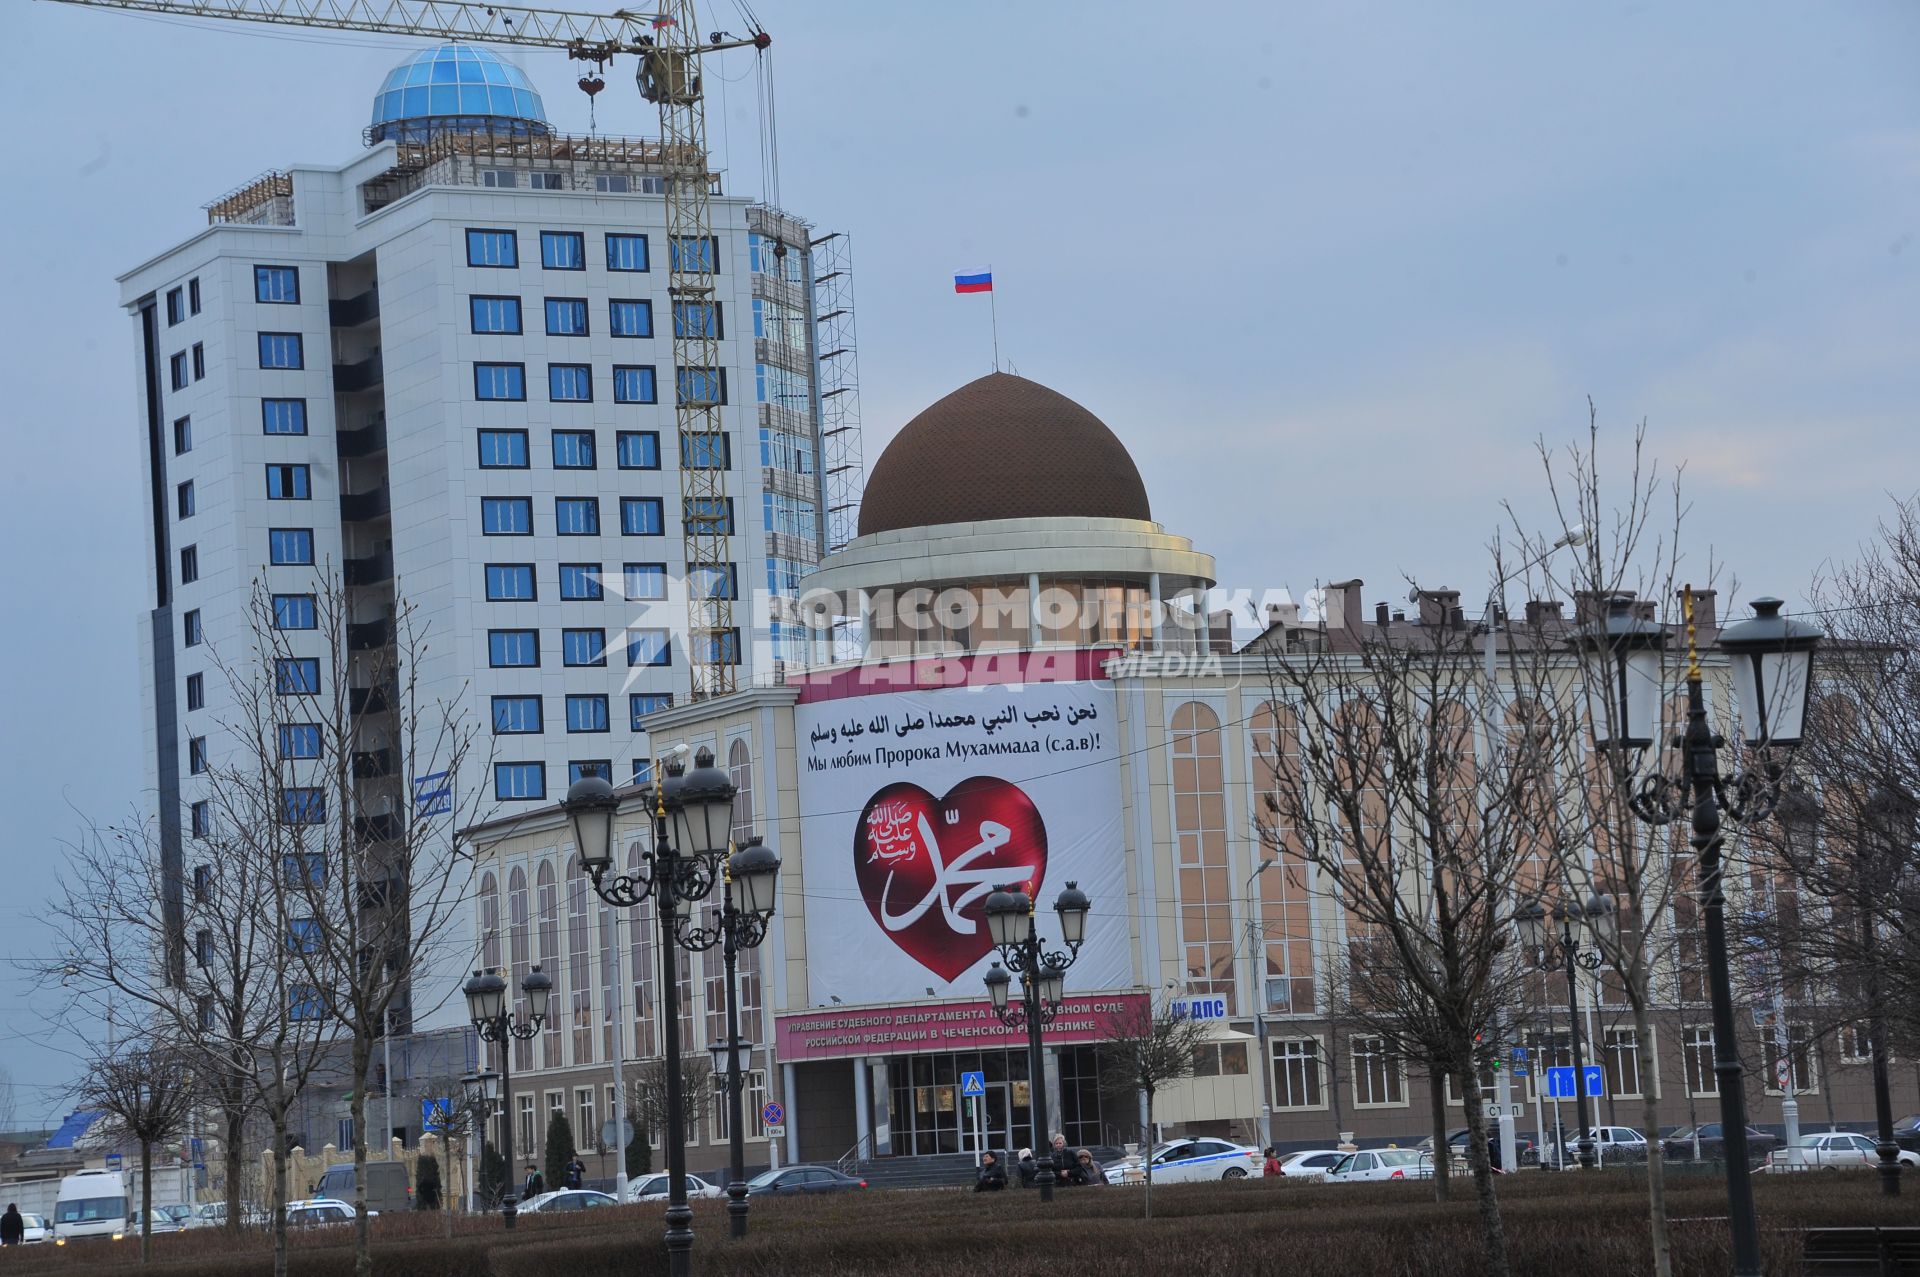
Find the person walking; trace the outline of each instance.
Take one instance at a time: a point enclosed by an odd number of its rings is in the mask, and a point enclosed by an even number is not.
[[[1264,1177],[1284,1177],[1284,1172],[1276,1149],[1270,1146],[1266,1149],[1262,1172]]]
[[[533,1162],[527,1162],[526,1172],[522,1187],[521,1201],[524,1202],[546,1191],[544,1176]]]
[[[989,1150],[983,1153],[974,1188],[975,1192],[1000,1191],[1007,1187],[1007,1176],[1004,1168],[1000,1164],[995,1152]]]
[[[1068,1182],[1073,1166],[1073,1160],[1068,1153],[1066,1140],[1063,1134],[1055,1132],[1051,1137],[1051,1163],[1056,1181],[1063,1183]]]
[[[567,1164],[564,1173],[564,1184],[567,1189],[574,1190],[583,1188],[586,1169],[576,1150]]]
[[[17,1208],[17,1204],[9,1203],[4,1214],[0,1216],[0,1245],[12,1246],[22,1244],[25,1230],[24,1220]]]

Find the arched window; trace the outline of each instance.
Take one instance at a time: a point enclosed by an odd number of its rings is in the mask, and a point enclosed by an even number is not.
[[[742,949],[736,956],[736,972],[740,1035],[747,1040],[759,1041],[762,973],[761,948]],[[754,833],[753,773],[750,751],[745,740],[736,739],[729,749],[729,772],[736,789],[732,835],[736,845]],[[724,1004],[720,1003],[719,1030],[710,1040],[722,1040],[724,1036]],[[715,1003],[709,998],[709,1015],[711,1023]]]
[[[568,985],[572,1015],[572,1064],[579,1065],[594,1062],[593,979],[591,964],[591,935],[588,918],[589,886],[579,856],[570,857],[567,874]],[[576,1137],[583,1141],[591,1137],[585,1132]]]
[[[526,1014],[526,1001],[520,994],[521,985],[530,968],[528,887],[524,867],[514,866],[509,878],[509,909],[510,991],[513,997],[516,1017]],[[516,1040],[514,1051],[514,1070],[520,1072],[532,1068],[532,1051],[530,1042]]]
[[[494,872],[490,870],[483,874],[480,889],[481,966],[489,970],[498,969],[501,960],[500,907],[497,878]]]
[[[645,1059],[660,1054],[656,1033],[655,974],[652,940],[653,926],[653,903],[649,900],[631,910],[628,917],[632,1018],[633,1027],[630,1048],[632,1058]],[[642,868],[642,844],[637,840],[629,846],[627,872],[637,878]]]
[[[541,1037],[543,1067],[552,1068],[561,1066],[560,1010],[565,1004],[561,978],[565,975],[558,966],[559,953],[558,890],[552,861],[542,861],[537,876],[537,942],[539,958],[544,973],[555,982],[554,995]]]
[[[621,954],[618,939],[619,911],[594,897],[593,902],[598,914],[600,986],[603,1057],[612,1060],[617,1053],[624,1055],[628,1045],[614,1041],[620,1004],[620,970]]]
[[[1234,1011],[1234,943],[1221,739],[1218,716],[1204,704],[1189,702],[1176,709],[1172,718],[1172,758],[1177,888],[1183,967],[1190,993],[1225,997]]]
[[[753,783],[750,751],[745,739],[735,739],[730,746],[728,766],[730,778],[736,790],[733,806],[731,835],[736,844],[744,840],[753,829]]]
[[[1278,863],[1259,875],[1258,922],[1264,957],[1261,986],[1253,990],[1255,1005],[1270,1014],[1303,1013],[1317,1009],[1309,871],[1303,857],[1294,812],[1301,794],[1298,720],[1291,707],[1267,701],[1254,714],[1251,733],[1256,782],[1255,809],[1262,831],[1261,856],[1273,856]]]

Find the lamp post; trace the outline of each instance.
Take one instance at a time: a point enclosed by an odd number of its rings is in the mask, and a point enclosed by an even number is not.
[[[744,1140],[741,1101],[744,1071],[749,1067],[753,1043],[739,1038],[736,962],[738,950],[756,948],[764,941],[774,908],[779,858],[758,836],[749,837],[728,860],[721,905],[713,914],[712,926],[685,928],[680,940],[691,951],[705,951],[721,944],[724,960],[727,1039],[710,1045],[715,1072],[725,1074],[728,1109],[730,1176],[727,1192],[730,1236],[746,1237],[749,1205],[744,1173]]]
[[[1755,617],[1721,631],[1718,647],[1729,657],[1746,745],[1758,757],[1759,769],[1728,778],[1719,774],[1717,752],[1726,742],[1708,724],[1695,625],[1692,586],[1682,591],[1687,648],[1687,727],[1672,741],[1682,754],[1680,775],[1668,777],[1656,768],[1643,777],[1630,799],[1633,812],[1645,822],[1660,826],[1690,812],[1691,844],[1697,856],[1713,1022],[1713,1050],[1723,1132],[1735,1277],[1759,1277],[1761,1265],[1748,1155],[1743,1069],[1737,1052],[1724,911],[1722,814],[1735,821],[1765,819],[1780,801],[1785,757],[1800,744],[1812,682],[1813,655],[1821,636],[1813,627],[1782,617],[1779,598],[1754,599]],[[1615,598],[1606,618],[1577,632],[1572,641],[1602,671],[1608,722],[1595,724],[1595,746],[1612,757],[1621,784],[1631,782],[1654,739],[1661,689],[1663,628],[1631,617],[1629,600]]]
[[[704,901],[725,872],[735,788],[724,771],[715,768],[712,752],[702,749],[696,757],[693,772],[683,774],[678,761],[663,769],[656,765],[652,817],[653,849],[644,855],[644,867],[633,874],[612,874],[614,831],[620,800],[609,781],[598,775],[585,776],[570,787],[564,806],[571,824],[577,852],[598,896],[608,904],[629,909],[652,897],[659,920],[665,1074],[669,1200],[665,1213],[665,1240],[671,1277],[691,1277],[692,1213],[687,1201],[684,1114],[681,1078],[676,941],[683,943],[681,909]]]
[[[476,970],[463,988],[468,1004],[470,1018],[482,1040],[497,1045],[500,1069],[497,1079],[503,1107],[511,1104],[509,1040],[529,1040],[539,1032],[547,1017],[552,988],[551,980],[536,963],[521,981],[521,991],[528,1001],[529,1014],[523,1019],[507,1008],[507,982],[494,970]],[[506,1112],[504,1125],[509,1187],[502,1200],[503,1218],[506,1228],[514,1227],[516,1196],[511,1190],[512,1167],[516,1153],[512,1113]]]
[[[1577,1162],[1582,1169],[1593,1169],[1595,1158],[1584,1077],[1583,1044],[1577,994],[1577,970],[1594,971],[1602,963],[1603,953],[1618,941],[1618,919],[1612,899],[1594,894],[1582,905],[1556,904],[1550,914],[1554,927],[1547,926],[1548,910],[1537,899],[1520,908],[1516,916],[1523,951],[1539,970],[1565,968],[1576,1104]],[[1583,928],[1591,929],[1595,944],[1583,947],[1580,934]],[[1563,1132],[1561,1140],[1562,1156],[1565,1144]]]
[[[500,1097],[501,1075],[491,1070],[464,1075],[461,1080],[467,1111],[478,1117],[475,1126],[478,1136],[480,1170],[484,1172],[487,1147],[487,1128]],[[468,1189],[469,1209],[475,1209],[478,1174],[469,1175]]]
[[[1902,1172],[1898,1159],[1900,1148],[1894,1137],[1884,1010],[1881,1006],[1880,945],[1873,909],[1861,909],[1861,952],[1867,963],[1868,1034],[1875,1108],[1878,1169],[1883,1196],[1899,1196]],[[1886,787],[1875,787],[1866,799],[1866,835],[1859,850],[1857,877],[1877,895],[1887,890],[1887,870],[1902,859],[1897,849],[1912,845],[1913,807]]]
[[[1027,1032],[1030,1111],[1034,1148],[1040,1153],[1038,1181],[1043,1201],[1052,1201],[1055,1169],[1049,1135],[1041,1029],[1055,1019],[1063,999],[1064,972],[1075,962],[1084,939],[1086,918],[1091,906],[1088,896],[1070,880],[1054,903],[1065,951],[1047,951],[1034,926],[1034,900],[1016,885],[998,885],[984,903],[990,937],[1006,965],[993,964],[984,979],[995,1014],[1006,1027]],[[1022,976],[1020,1005],[1010,1005],[1011,972]]]

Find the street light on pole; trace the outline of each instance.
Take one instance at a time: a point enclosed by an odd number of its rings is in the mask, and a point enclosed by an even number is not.
[[[1577,987],[1577,970],[1595,971],[1601,964],[1604,952],[1617,944],[1618,918],[1612,899],[1594,894],[1582,905],[1555,904],[1550,914],[1554,927],[1547,926],[1548,910],[1537,899],[1520,908],[1516,915],[1522,949],[1538,970],[1564,968],[1566,974],[1578,1137],[1576,1158],[1581,1169],[1593,1169],[1596,1160],[1589,1119]],[[1591,929],[1595,944],[1582,947],[1581,930]],[[1564,1155],[1564,1132],[1560,1151]]]
[[[521,981],[521,989],[528,1002],[528,1015],[523,1018],[507,1008],[507,982],[495,969],[476,970],[463,988],[472,1022],[482,1040],[497,1045],[500,1069],[497,1079],[504,1105],[511,1102],[509,1041],[533,1039],[547,1019],[553,981],[536,963]],[[511,1189],[512,1166],[516,1155],[513,1114],[505,1114],[505,1143],[510,1187],[503,1197],[503,1217],[506,1228],[514,1227],[516,1198]]]
[[[1040,1153],[1038,1180],[1043,1201],[1052,1201],[1055,1170],[1049,1134],[1041,1030],[1056,1018],[1064,995],[1064,972],[1077,960],[1092,902],[1071,880],[1054,902],[1065,950],[1048,951],[1034,926],[1034,904],[1028,893],[1012,884],[997,886],[984,903],[990,938],[1006,965],[994,963],[984,979],[995,1014],[1006,1027],[1027,1032],[1030,1109],[1034,1149]],[[1022,976],[1020,1005],[1010,1005],[1011,972]]]
[[[1680,775],[1669,777],[1655,768],[1641,778],[1629,805],[1641,820],[1661,826],[1689,813],[1698,866],[1713,1024],[1713,1047],[1723,1133],[1735,1277],[1759,1277],[1761,1264],[1747,1143],[1744,1072],[1737,1050],[1724,910],[1722,815],[1737,822],[1766,819],[1780,802],[1786,757],[1800,744],[1812,685],[1813,656],[1822,635],[1814,628],[1781,615],[1782,600],[1763,597],[1752,602],[1757,616],[1721,631],[1718,646],[1729,658],[1747,748],[1759,759],[1759,770],[1722,778],[1716,753],[1726,742],[1708,723],[1695,625],[1691,585],[1682,590],[1686,643],[1687,725],[1672,742],[1682,753]],[[1606,722],[1595,722],[1595,745],[1612,758],[1620,784],[1631,784],[1654,740],[1661,694],[1663,628],[1631,617],[1629,600],[1615,598],[1605,618],[1579,631],[1572,641],[1604,674]]]

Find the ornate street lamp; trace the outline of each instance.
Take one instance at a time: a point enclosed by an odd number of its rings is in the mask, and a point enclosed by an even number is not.
[[[1578,1164],[1582,1169],[1592,1169],[1596,1163],[1585,1084],[1582,1035],[1577,997],[1577,969],[1591,972],[1600,966],[1604,952],[1618,943],[1618,918],[1612,899],[1595,894],[1582,905],[1555,904],[1550,913],[1538,899],[1519,907],[1514,918],[1524,954],[1538,970],[1564,969],[1566,974],[1573,1075],[1575,1083]],[[1583,928],[1593,932],[1594,946],[1582,947],[1580,934]],[[1565,1141],[1563,1131],[1560,1148],[1564,1158]],[[1554,925],[1547,926],[1549,915]]]
[[[998,885],[984,903],[990,938],[1006,964],[994,963],[983,977],[995,1014],[1006,1027],[1027,1030],[1030,1107],[1034,1149],[1040,1154],[1038,1180],[1043,1200],[1052,1201],[1055,1172],[1048,1128],[1041,1029],[1055,1019],[1064,997],[1064,974],[1077,958],[1085,936],[1085,924],[1092,902],[1071,880],[1054,902],[1066,950],[1049,952],[1035,930],[1033,899],[1016,885]],[[1021,998],[1018,1006],[1010,1005],[1011,972],[1021,975]]]
[[[476,970],[463,987],[471,1019],[482,1041],[497,1044],[500,1073],[477,1075],[482,1079],[492,1075],[496,1098],[504,1095],[503,1103],[511,1102],[509,1041],[533,1039],[547,1019],[552,989],[552,981],[536,963],[521,981],[521,990],[528,1002],[528,1014],[523,1018],[507,1007],[507,982],[495,970]],[[509,1170],[509,1186],[516,1152],[513,1115],[507,1112],[504,1119],[506,1158]],[[510,1187],[503,1198],[503,1215],[506,1227],[514,1227],[516,1197]]]
[[[1781,616],[1778,599],[1755,599],[1756,618],[1729,627],[1720,634],[1720,647],[1730,658],[1748,745],[1759,755],[1759,770],[1728,779],[1719,774],[1717,751],[1725,742],[1708,724],[1695,628],[1693,591],[1689,585],[1682,591],[1687,647],[1688,714],[1686,728],[1673,742],[1683,753],[1680,775],[1668,777],[1656,771],[1643,779],[1631,802],[1637,817],[1659,826],[1689,812],[1697,858],[1713,1021],[1714,1071],[1718,1079],[1735,1277],[1759,1277],[1761,1264],[1748,1158],[1743,1071],[1737,1051],[1724,913],[1722,814],[1735,821],[1760,820],[1770,815],[1781,798],[1784,759],[1801,740],[1819,631]],[[1622,650],[1642,643],[1623,644],[1611,610],[1603,625],[1585,627],[1572,641],[1591,659],[1606,659],[1606,691],[1613,722],[1632,725],[1634,693],[1645,694],[1640,682],[1612,676]],[[1613,754],[1617,774],[1628,783],[1652,744],[1650,730],[1618,732],[1596,742]]]
[[[473,1115],[479,1146],[479,1167],[484,1170],[488,1145],[488,1128],[499,1099],[500,1073],[492,1071],[465,1074],[461,1079],[463,1096],[467,1113]],[[475,1184],[469,1183],[469,1208],[479,1199],[475,1190]]]

